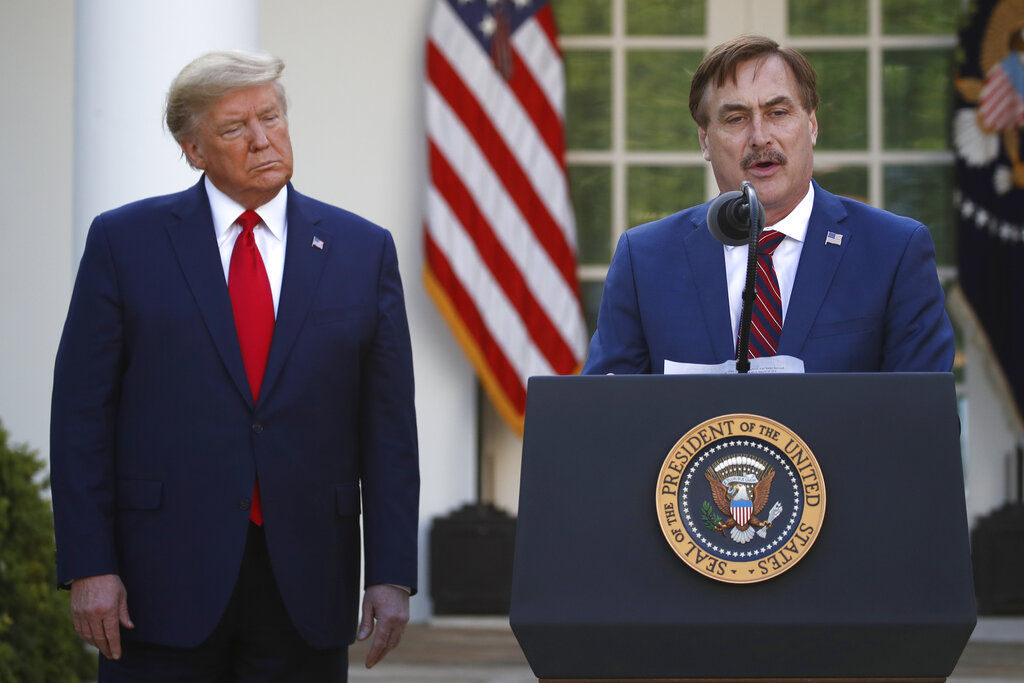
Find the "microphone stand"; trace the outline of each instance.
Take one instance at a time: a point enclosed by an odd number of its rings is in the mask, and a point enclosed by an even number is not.
[[[746,281],[742,296],[742,309],[736,362],[737,372],[745,375],[750,369],[749,354],[749,344],[753,305],[756,295],[755,281],[757,268],[757,255],[760,235],[763,228],[762,213],[756,192],[752,184],[748,181],[742,181],[741,190],[745,199],[749,205],[749,215],[750,231],[748,249]]]

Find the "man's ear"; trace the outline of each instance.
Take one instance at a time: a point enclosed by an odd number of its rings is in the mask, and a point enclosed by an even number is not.
[[[710,149],[707,131],[699,126],[698,127],[698,137],[700,146],[704,160],[710,162],[711,159],[710,154]]]
[[[205,158],[202,153],[201,147],[191,139],[187,139],[180,142],[181,148],[186,158],[193,167],[200,170],[205,170]]]

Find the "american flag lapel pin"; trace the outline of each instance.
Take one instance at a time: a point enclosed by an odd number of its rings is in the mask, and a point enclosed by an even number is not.
[[[312,246],[320,250],[324,250],[324,241],[315,235],[312,240]]]
[[[829,231],[826,236],[825,243],[827,245],[832,245],[841,246],[844,235]]]

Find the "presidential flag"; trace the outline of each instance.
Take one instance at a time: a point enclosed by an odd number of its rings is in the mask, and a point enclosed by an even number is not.
[[[959,218],[958,267],[961,287],[1005,373],[1019,408],[1024,408],[1024,277],[1024,73],[1024,4],[1022,0],[979,0],[973,3],[959,36],[961,56],[955,77],[954,145],[956,157],[956,204]]]
[[[566,174],[564,132],[564,71],[551,4],[546,0],[438,0],[430,20],[426,48],[426,125],[429,167],[424,238],[426,288],[467,354],[497,411],[521,434],[529,376],[577,373],[586,355],[586,334],[576,275],[575,223]]]

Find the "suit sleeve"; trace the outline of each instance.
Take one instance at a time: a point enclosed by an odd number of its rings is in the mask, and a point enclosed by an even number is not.
[[[607,275],[600,305],[597,329],[592,339],[582,374],[646,374],[651,372],[651,363],[649,349],[643,330],[634,274],[633,258],[628,234],[623,234],[620,238]]]
[[[364,361],[362,388],[361,478],[364,516],[365,586],[385,583],[406,586],[416,593],[419,477],[411,344],[395,247],[391,234],[386,233],[378,275],[378,305],[376,334]]]
[[[92,224],[79,269],[55,363],[51,413],[51,480],[57,550],[58,585],[65,585],[70,579],[118,572],[114,540],[114,454],[115,424],[124,354],[122,308],[114,262],[102,220],[99,216]]]
[[[894,371],[949,372],[953,365],[955,346],[952,326],[945,310],[945,296],[937,276],[934,245],[929,230],[923,225],[918,225],[911,236],[898,266],[889,303],[886,310],[885,337],[881,371]]]

